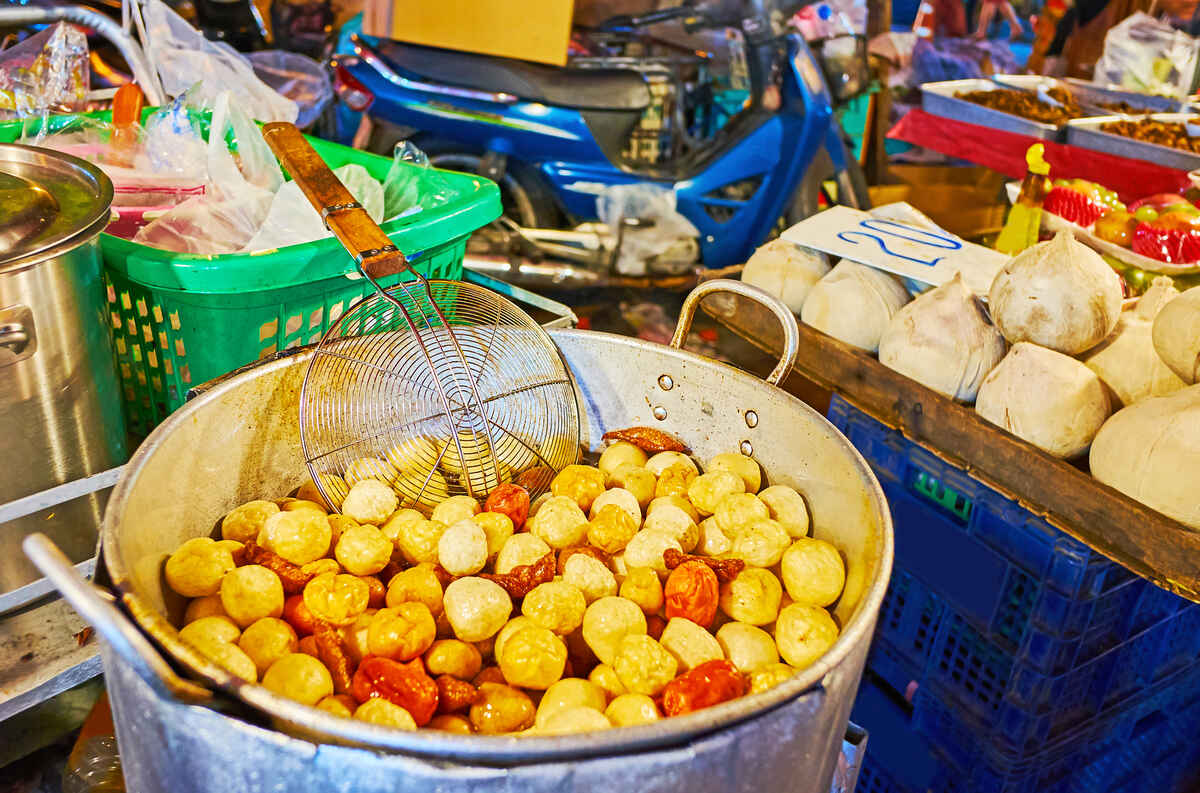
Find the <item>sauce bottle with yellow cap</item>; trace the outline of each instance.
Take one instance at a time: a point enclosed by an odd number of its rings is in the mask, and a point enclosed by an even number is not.
[[[1043,201],[1047,190],[1049,166],[1044,159],[1044,146],[1040,142],[1029,146],[1026,154],[1027,170],[1017,198],[995,243],[995,249],[1012,256],[1038,242]]]

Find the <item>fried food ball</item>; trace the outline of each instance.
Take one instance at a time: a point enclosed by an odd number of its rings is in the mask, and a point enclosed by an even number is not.
[[[697,476],[688,487],[687,496],[702,516],[712,515],[725,497],[745,491],[745,483],[738,475],[728,471],[716,470]]]
[[[682,547],[679,541],[672,535],[659,531],[652,531],[643,529],[632,538],[624,549],[624,560],[628,568],[641,567],[650,567],[663,579],[668,573],[663,557],[664,552],[668,549],[672,549],[682,552]]]
[[[299,639],[291,625],[281,619],[268,617],[256,621],[248,626],[237,641],[238,645],[253,662],[259,676],[263,675],[272,664],[284,656],[297,651]]]
[[[729,552],[733,544],[728,535],[721,529],[714,516],[705,519],[698,524],[698,540],[694,552],[701,555],[712,557],[719,557]]]
[[[550,581],[538,585],[524,597],[522,605],[522,615],[528,617],[540,626],[548,629],[559,635],[566,635],[579,628],[582,623],[587,606],[583,593],[575,586],[564,581]]]
[[[418,506],[431,510],[449,496],[449,485],[442,473],[438,471],[430,471],[420,473],[402,474],[394,481],[394,490],[403,497],[409,506]]]
[[[610,702],[615,698],[628,692],[613,668],[605,664],[598,664],[589,674],[588,680],[593,683],[604,692],[605,696]]]
[[[447,525],[439,521],[421,519],[423,520],[401,523],[396,543],[403,558],[413,564],[425,563],[436,564],[438,560],[437,555],[438,544],[442,535],[447,529]]]
[[[531,501],[525,525],[523,530],[528,531],[528,520],[533,518],[543,505],[551,498],[553,498],[553,494],[549,492],[545,492],[535,498]]]
[[[548,688],[538,704],[534,727],[542,728],[555,713],[571,708],[584,707],[599,711],[604,711],[608,700],[603,690],[593,682],[579,678],[573,677],[557,681]]]
[[[254,500],[241,505],[229,512],[223,519],[221,525],[221,534],[223,539],[244,542],[256,539],[263,527],[263,523],[271,516],[280,512],[279,506],[270,501],[260,500]]]
[[[508,515],[491,511],[479,513],[472,518],[483,530],[486,540],[488,561],[494,560],[508,539],[514,535],[514,522]]]
[[[404,708],[382,697],[377,697],[368,700],[360,705],[354,712],[354,718],[363,721],[383,726],[404,730],[414,731],[418,729],[417,725],[411,714]]]
[[[609,488],[618,488],[626,490],[633,494],[637,500],[640,508],[644,510],[654,497],[657,481],[657,477],[644,467],[631,465],[624,465],[608,473],[606,483]]]
[[[482,654],[474,644],[455,639],[442,639],[434,642],[425,653],[424,658],[425,667],[429,675],[435,677],[445,674],[453,676],[461,680],[472,680],[482,669]]]
[[[428,563],[422,563],[394,575],[389,583],[385,602],[388,607],[395,607],[405,602],[418,602],[424,604],[434,617],[443,613],[443,588],[435,572],[435,565]]]
[[[230,618],[243,628],[264,617],[278,617],[282,614],[284,599],[282,584],[277,574],[265,567],[258,565],[246,565],[230,571],[221,582],[220,593],[222,604]]]
[[[686,495],[689,487],[697,477],[695,465],[689,460],[687,464],[681,462],[673,464],[664,469],[658,476],[654,492],[656,499],[673,495]]]
[[[788,594],[794,602],[808,605],[826,607],[835,602],[841,594],[845,581],[845,567],[841,555],[835,546],[820,539],[805,537],[795,540],[784,553],[781,562],[781,571],[783,582]]]
[[[728,495],[720,501],[712,517],[716,524],[730,539],[740,533],[745,526],[770,518],[770,512],[766,504],[753,494],[747,493],[738,493]]]
[[[345,648],[348,654],[355,663],[359,663],[370,654],[369,643],[368,639],[370,626],[376,611],[368,609],[354,618],[350,624],[337,629],[343,640]]]
[[[276,501],[276,503],[283,512],[289,512],[306,511],[315,512],[322,515],[326,515],[328,511],[321,503],[305,499],[286,497]]]
[[[427,725],[428,728],[453,734],[466,735],[473,734],[475,730],[470,721],[467,717],[456,714],[441,714],[435,716]]]
[[[798,603],[794,603],[781,610],[776,621],[775,636],[779,652],[785,662],[799,670],[805,669],[822,656],[837,641],[839,629],[827,611],[822,608]]]
[[[657,509],[664,506],[674,506],[684,511],[691,518],[693,522],[699,522],[701,518],[699,513],[685,495],[674,494],[655,498],[651,502],[646,509],[646,515],[647,517]]]
[[[641,507],[636,496],[630,491],[619,487],[607,490],[601,494],[593,501],[588,514],[590,519],[594,520],[602,507],[611,505],[619,507],[627,513],[636,526],[639,526],[642,520],[642,514]]]
[[[477,699],[469,710],[469,719],[476,732],[483,734],[498,734],[522,731],[533,725],[536,711],[534,704],[528,695],[518,689],[506,684],[491,682],[480,683]]]
[[[606,448],[601,454],[597,466],[604,474],[609,474],[625,465],[644,466],[648,460],[648,455],[638,447],[631,443],[624,441],[617,441]]]
[[[520,615],[509,620],[493,638],[493,657],[498,658],[501,653],[508,639],[518,631],[526,627],[537,626],[537,623],[525,616]]]
[[[219,595],[208,595],[190,601],[185,611],[183,621],[185,625],[205,617],[214,616],[228,617],[221,602]]]
[[[418,602],[403,602],[396,606],[381,609],[372,616],[367,631],[367,647],[370,655],[387,657],[405,663],[423,654],[433,644],[436,637],[436,626],[434,618],[426,606]]]
[[[747,567],[731,581],[722,583],[720,588],[719,603],[720,610],[733,620],[756,626],[768,625],[775,620],[779,612],[782,595],[782,586],[778,578],[769,570],[756,567]]]
[[[586,539],[589,544],[607,553],[612,554],[622,551],[631,539],[637,534],[639,523],[623,507],[613,504],[600,506],[586,528]],[[619,490],[612,490],[607,493],[628,492]]]
[[[399,473],[394,466],[385,460],[373,457],[365,457],[354,459],[346,469],[344,480],[351,490],[358,483],[371,478],[385,484],[390,484],[396,479]]]
[[[558,550],[582,544],[587,536],[589,526],[586,516],[572,497],[556,495],[545,502],[537,512],[528,522],[529,532],[542,540],[552,548]]]
[[[207,537],[198,537],[184,542],[166,561],[164,573],[168,585],[180,595],[191,598],[217,594],[226,575],[237,568],[230,549]]]
[[[376,479],[362,479],[352,486],[342,505],[342,513],[361,524],[382,525],[398,506],[398,498],[390,486]]]
[[[534,564],[552,550],[548,544],[538,537],[528,532],[521,532],[514,535],[507,540],[497,556],[494,567],[496,574],[509,574],[515,567]]]
[[[651,697],[644,694],[628,693],[616,696],[603,712],[613,726],[618,727],[652,723],[661,719],[656,703]]]
[[[692,621],[682,617],[673,617],[668,622],[658,642],[678,661],[679,669],[685,672],[707,661],[725,658],[724,651],[715,637],[704,628]]]
[[[331,542],[334,546],[346,530],[361,525],[351,518],[341,514],[331,514],[326,517],[331,530]],[[389,540],[392,541],[394,537],[389,536]]]
[[[443,600],[445,612],[458,638],[464,641],[475,642],[492,637],[505,625],[512,611],[512,601],[507,592],[495,582],[477,577],[464,577],[451,582],[446,588]]]
[[[750,694],[757,694],[767,690],[787,680],[796,674],[796,669],[784,663],[774,663],[765,666],[750,674]]]
[[[335,548],[334,554],[338,562],[348,573],[358,576],[370,576],[382,570],[390,562],[394,547],[392,543],[381,530],[372,525],[360,525],[344,531]]]
[[[679,544],[684,553],[689,553],[697,546],[699,539],[699,528],[687,512],[679,507],[669,503],[650,510],[643,525],[643,531],[657,531],[674,538]]]
[[[179,637],[197,649],[206,652],[209,647],[237,642],[241,632],[238,626],[228,617],[220,616],[210,616],[201,618],[189,623],[179,630]]]
[[[763,668],[779,662],[779,656],[774,639],[769,633],[761,628],[738,622],[728,622],[716,632],[716,639],[727,657],[742,674],[751,674]]]
[[[488,540],[483,528],[471,517],[450,525],[438,540],[438,558],[441,565],[446,571],[455,576],[472,575],[482,570],[486,564],[488,556]]]
[[[706,469],[708,471],[726,471],[736,474],[743,480],[745,493],[756,494],[761,487],[762,480],[761,469],[757,461],[752,458],[737,452],[716,454],[710,461]]]
[[[545,720],[544,724],[537,729],[538,733],[549,735],[558,735],[582,733],[612,727],[611,723],[601,711],[589,707],[577,706],[557,710]]]
[[[582,635],[589,648],[602,663],[612,666],[618,654],[622,640],[628,635],[643,635],[647,633],[646,617],[639,606],[632,601],[621,597],[606,597],[598,600],[587,607],[582,625]]]
[[[323,620],[337,626],[349,625],[369,607],[370,591],[366,583],[354,575],[326,573],[314,578],[306,585],[302,593],[304,604],[316,619]]]
[[[235,676],[252,683],[258,681],[258,673],[254,662],[238,645],[227,643],[209,645],[203,653],[216,664]]]
[[[332,573],[336,574],[342,572],[342,568],[336,559],[325,558],[300,566],[301,572],[307,575],[315,576],[326,573]]]
[[[323,698],[316,704],[316,708],[344,718],[351,718],[358,706],[351,696],[334,694]]]
[[[436,442],[441,458],[440,467],[446,472],[460,476],[467,470],[486,464],[493,455],[486,433],[469,430],[458,430],[455,438],[448,438]]]
[[[272,664],[263,676],[262,685],[273,692],[310,706],[314,705],[334,693],[332,678],[327,668],[317,658],[301,653],[292,653],[283,656]]]
[[[522,628],[507,639],[497,660],[507,682],[511,685],[527,689],[544,690],[562,677],[567,659],[567,649],[565,643],[550,630],[536,625]]]
[[[327,515],[315,510],[297,510],[276,513],[267,518],[257,539],[258,544],[296,565],[302,565],[323,558],[329,551],[333,533]]]
[[[397,509],[380,528],[383,533],[393,544],[396,548],[400,550],[400,536],[412,525],[426,520],[425,516],[418,510],[408,507]]]
[[[678,664],[675,657],[658,642],[645,634],[631,634],[623,636],[612,665],[623,685],[631,692],[653,696],[659,694],[676,675]]]
[[[572,464],[565,467],[555,476],[551,483],[551,491],[554,495],[569,498],[574,501],[582,512],[586,513],[596,498],[605,492],[605,475],[600,469],[589,466]]]
[[[400,473],[405,474],[424,473],[434,466],[438,452],[438,448],[432,439],[422,436],[413,436],[405,438],[388,449],[385,456],[388,463]]]
[[[303,483],[297,491],[296,495],[298,499],[310,501],[318,505],[328,513],[334,512],[349,489],[349,485],[338,475],[326,473],[318,474],[321,483],[334,503],[330,503],[321,493],[316,481],[311,477]]]
[[[763,567],[771,567],[779,563],[785,551],[791,543],[791,538],[779,522],[769,519],[765,519],[746,526],[733,538],[730,551],[731,557],[743,559],[748,566]]]
[[[661,477],[663,472],[670,466],[680,464],[690,467],[694,474],[699,474],[699,469],[691,458],[681,452],[666,451],[657,453],[650,457],[644,467],[657,477]]]
[[[808,535],[810,523],[808,509],[803,497],[792,488],[780,484],[766,488],[757,496],[767,506],[772,519],[780,523],[792,538],[800,538]]]
[[[654,615],[659,613],[663,606],[664,600],[664,592],[661,580],[658,574],[654,569],[647,567],[633,567],[628,569],[625,577],[620,586],[619,592],[620,596],[633,602],[647,615]]]
[[[600,561],[584,553],[578,553],[570,556],[564,566],[563,581],[578,588],[589,605],[599,598],[616,595],[618,591],[617,581],[611,570]]]
[[[434,508],[431,519],[449,526],[454,524],[461,520],[469,519],[480,513],[481,509],[479,502],[473,497],[466,495],[456,495],[441,502]]]

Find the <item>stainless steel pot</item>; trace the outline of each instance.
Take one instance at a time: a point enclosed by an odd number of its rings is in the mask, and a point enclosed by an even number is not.
[[[0,462],[0,504],[113,467],[125,458],[125,435],[100,276],[101,261],[98,235],[108,222],[114,187],[101,170],[82,160],[42,149],[10,144],[0,146]],[[20,588],[41,576],[18,551],[22,537],[35,530],[47,533],[77,562],[94,555],[104,500],[95,494],[0,525],[0,612],[15,603]]]
[[[760,460],[771,482],[789,484],[804,493],[811,508],[814,535],[834,542],[846,555],[847,586],[834,611],[844,630],[833,648],[813,666],[767,692],[655,724],[572,736],[533,738],[469,736],[391,730],[313,710],[232,677],[183,644],[173,626],[185,604],[162,584],[161,569],[166,556],[188,538],[210,535],[215,517],[250,499],[290,491],[306,479],[296,421],[298,395],[310,353],[273,361],[222,380],[164,422],[137,451],[110,500],[103,531],[103,555],[121,602],[141,632],[37,538],[26,541],[26,550],[105,640],[102,651],[126,776],[130,790],[181,793],[216,790],[455,791],[786,791],[827,793],[892,562],[892,525],[880,486],[856,450],[820,415],[790,395],[740,371],[686,352],[609,334],[560,329],[551,333],[574,375],[587,420],[583,443],[598,449],[604,429],[642,424],[656,425],[687,439],[700,459],[739,448]],[[788,352],[768,380],[775,383],[789,371],[797,343],[795,319],[781,303],[737,282],[712,281],[690,294],[672,345],[679,347],[702,296],[727,289],[763,301],[784,321]],[[224,714],[211,706],[210,688],[231,696],[241,709]],[[147,635],[205,687],[177,676]]]

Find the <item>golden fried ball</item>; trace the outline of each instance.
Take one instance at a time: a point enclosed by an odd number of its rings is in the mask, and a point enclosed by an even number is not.
[[[760,465],[752,458],[737,452],[716,454],[710,461],[706,470],[710,472],[715,471],[726,471],[736,474],[743,480],[745,492],[751,494],[757,493],[761,487],[762,480]]]
[[[574,501],[582,512],[586,513],[596,498],[605,492],[605,475],[600,469],[589,466],[572,464],[563,468],[551,482],[551,491],[554,495],[569,498]]]
[[[577,553],[570,556],[564,566],[563,581],[578,588],[588,605],[601,597],[612,596],[618,593],[617,581],[611,570],[600,561],[584,553]]]
[[[322,495],[316,481],[310,477],[306,482],[301,485],[296,494],[297,498],[315,503],[322,507],[326,512],[334,512],[349,489],[349,485],[338,475],[326,473],[319,474],[320,481],[334,503],[332,504]]]
[[[467,717],[456,714],[441,714],[433,717],[427,726],[430,729],[436,730],[453,734],[466,735],[473,734],[475,730],[470,721]]]
[[[209,659],[235,676],[252,683],[258,681],[258,673],[254,661],[241,649],[236,645],[228,643],[210,645],[204,649],[204,653]]]
[[[439,470],[420,473],[402,474],[394,481],[394,490],[404,498],[406,505],[424,507],[428,511],[446,499],[450,492],[448,483],[444,475]]]
[[[432,440],[423,436],[411,436],[404,439],[392,446],[385,455],[387,462],[395,469],[402,474],[423,473],[433,466],[437,458],[438,448]]]
[[[367,643],[369,654],[406,662],[421,655],[432,646],[436,637],[436,625],[433,615],[424,604],[417,602],[403,602],[394,607],[380,609],[372,618],[368,626]]]
[[[258,539],[258,543],[295,565],[303,565],[324,557],[329,551],[332,538],[332,530],[328,517],[324,514],[315,510],[298,510],[277,513],[266,519]]]
[[[273,692],[311,706],[334,693],[332,678],[327,668],[317,658],[301,653],[292,653],[283,656],[272,664],[263,676],[262,685]]]
[[[573,498],[556,495],[544,503],[535,516],[529,520],[529,532],[542,540],[552,548],[559,550],[582,544],[586,538],[589,525],[586,516]]]
[[[733,544],[728,535],[721,529],[714,516],[705,519],[698,524],[698,540],[694,552],[701,555],[712,557],[718,557],[729,552]]]
[[[648,514],[643,525],[643,530],[660,532],[674,538],[679,544],[684,553],[689,553],[697,546],[699,539],[699,529],[697,525],[686,511],[672,504],[663,504],[656,509],[652,509]]]
[[[540,509],[549,499],[555,497],[549,492],[545,492],[533,499],[531,502],[527,516],[526,531],[528,530],[528,519],[532,519]]]
[[[779,563],[785,551],[792,542],[785,529],[777,521],[765,519],[746,526],[733,537],[730,552],[731,557],[743,559],[747,565],[758,567],[771,567]]]
[[[492,451],[486,433],[469,430],[459,430],[454,438],[443,439],[436,442],[439,452],[444,448],[440,465],[443,470],[454,475],[461,475],[464,471],[487,464],[492,456]]]
[[[359,576],[373,575],[383,569],[391,559],[394,546],[381,530],[372,525],[360,525],[344,531],[333,552],[338,562],[348,573]]]
[[[647,633],[646,617],[639,606],[632,601],[621,597],[606,597],[598,600],[587,607],[582,625],[582,635],[589,648],[602,663],[612,665],[618,653],[622,640],[628,635],[643,635]]]
[[[400,508],[390,516],[380,529],[396,548],[400,549],[400,536],[412,525],[424,521],[426,517],[420,511],[410,508]],[[350,526],[343,526],[343,531]],[[350,521],[356,525],[356,522]]]
[[[494,567],[496,574],[509,574],[515,567],[534,564],[552,550],[548,544],[534,534],[527,532],[522,532],[513,535],[504,544],[497,556]]]
[[[784,663],[774,663],[763,667],[750,674],[750,694],[757,694],[767,690],[785,681],[795,675],[796,669]]]
[[[511,685],[527,689],[544,690],[562,677],[567,657],[566,644],[550,630],[537,626],[530,626],[517,631],[507,639],[497,660],[507,682]]]
[[[677,538],[664,532],[656,531],[642,530],[635,535],[627,545],[624,551],[624,560],[628,568],[641,567],[650,567],[661,577],[665,577],[668,573],[663,557],[664,552],[668,549],[673,549],[682,553],[682,547]]]
[[[644,467],[631,465],[624,465],[608,473],[606,483],[611,488],[618,488],[626,490],[633,494],[637,500],[640,508],[644,510],[654,497],[657,481],[657,477]]]
[[[698,474],[699,470],[693,460],[685,454],[679,452],[665,451],[651,455],[644,467],[657,477],[661,477],[662,473],[672,465],[684,465],[691,468],[694,474]]]
[[[505,625],[512,611],[512,601],[507,592],[495,582],[477,577],[464,577],[451,582],[446,588],[443,600],[445,612],[457,637],[463,641],[476,642],[492,637]]]
[[[341,514],[331,514],[326,517],[331,530],[331,543],[336,545],[342,534],[348,529],[360,525],[351,518]],[[393,539],[389,535],[389,540]]]
[[[725,497],[745,491],[745,484],[739,475],[726,471],[718,470],[709,472],[696,477],[690,484],[687,491],[687,496],[702,516],[712,515]]]
[[[323,698],[316,704],[316,708],[344,718],[351,718],[358,705],[353,698],[347,695],[341,695],[335,694]]]
[[[241,505],[229,512],[221,522],[221,533],[223,539],[245,542],[257,538],[267,518],[280,512],[279,507],[271,501],[255,500]]]
[[[167,559],[164,572],[167,583],[174,591],[185,597],[201,597],[218,593],[225,576],[236,568],[230,549],[205,536],[187,540]]]
[[[498,658],[502,652],[504,646],[509,638],[523,628],[537,626],[537,623],[525,616],[520,615],[509,620],[493,638],[493,657]]]
[[[784,553],[781,562],[781,575],[788,594],[795,603],[825,607],[835,602],[841,594],[845,581],[845,568],[841,555],[835,546],[825,541],[814,538],[803,537],[794,541]]]
[[[363,721],[383,726],[404,730],[414,731],[418,729],[416,722],[407,710],[380,696],[366,701],[354,711],[354,718]]]
[[[459,521],[471,518],[482,510],[476,498],[465,495],[456,495],[445,500],[438,504],[432,512],[431,519],[442,523],[448,526],[453,525]]]
[[[442,536],[448,527],[442,522],[435,520],[423,520],[403,525],[398,540],[398,546],[402,557],[411,563],[427,563],[436,564],[438,560],[438,545]]]
[[[290,497],[277,500],[277,504],[283,512],[309,511],[318,513],[322,515],[326,515],[328,511],[323,504],[318,502],[300,498],[291,498]]]
[[[566,678],[553,683],[546,691],[538,705],[534,726],[540,728],[558,711],[576,707],[584,707],[603,712],[607,703],[607,698],[603,690],[593,682],[579,678]]]
[[[686,495],[690,486],[697,477],[695,465],[689,460],[686,464],[681,462],[673,464],[665,468],[658,476],[654,492],[656,499],[673,495]]]
[[[238,645],[252,660],[259,675],[264,674],[271,665],[285,655],[297,652],[299,638],[291,625],[281,619],[268,617],[256,621],[247,627],[238,640]]]
[[[751,674],[763,668],[779,662],[779,656],[774,639],[769,633],[761,628],[738,622],[728,622],[716,632],[716,638],[726,656],[742,674]]]
[[[751,625],[760,626],[774,622],[779,612],[782,595],[782,585],[777,577],[769,570],[756,567],[748,567],[743,570],[731,581],[722,583],[720,587],[719,602],[719,609],[733,620]]]
[[[476,732],[483,734],[500,734],[521,731],[533,725],[535,717],[535,707],[530,697],[520,690],[509,685],[492,682],[485,682],[479,685],[477,699],[470,709],[469,714],[470,721]]]
[[[342,572],[342,568],[336,559],[324,558],[305,564],[300,567],[301,572],[312,577],[326,573],[338,573]]]
[[[612,554],[622,551],[628,543],[638,532],[639,522],[631,517],[626,510],[615,504],[602,505],[596,512],[586,528],[586,539],[589,544],[607,553]],[[626,491],[613,490],[608,493]]]
[[[657,572],[653,569],[648,567],[633,567],[628,569],[625,577],[620,586],[619,591],[620,596],[634,602],[647,615],[657,614],[662,608],[664,601],[664,593],[662,583]]]
[[[348,574],[325,573],[314,578],[303,589],[303,602],[315,618],[323,620],[337,626],[349,625],[368,608],[370,593],[368,585],[358,577]]]
[[[201,618],[189,623],[179,630],[179,637],[199,650],[206,651],[209,647],[221,644],[229,644],[237,641],[241,632],[238,626],[228,617],[220,616],[210,616]]]
[[[648,459],[647,453],[633,444],[625,441],[617,441],[610,445],[602,452],[597,465],[600,471],[609,474],[626,465],[644,467]]]
[[[220,594],[223,606],[232,620],[243,628],[264,617],[279,617],[283,610],[284,595],[281,580],[272,570],[259,565],[247,565],[230,571],[220,584]]]
[[[678,664],[677,659],[659,643],[649,636],[642,634],[630,634],[622,639],[612,665],[624,686],[631,692],[653,696],[659,694],[663,689],[676,675]]]
[[[356,616],[350,624],[339,627],[338,631],[344,643],[344,647],[353,661],[357,663],[370,654],[368,637],[371,623],[377,610],[368,609],[362,613]]]
[[[560,735],[590,732],[595,730],[611,728],[612,724],[602,712],[591,707],[575,706],[554,711],[536,731],[541,734],[552,735]]]
[[[483,530],[486,537],[488,561],[494,560],[506,542],[514,533],[514,525],[512,519],[504,514],[496,512],[481,512],[472,518]]]
[[[482,654],[474,644],[455,639],[441,639],[434,642],[425,653],[424,661],[427,672],[434,677],[445,674],[451,675],[461,680],[472,680],[482,669]]]
[[[731,538],[737,535],[746,526],[771,517],[768,507],[755,495],[748,493],[729,494],[720,501],[712,518],[724,533]]]
[[[784,661],[798,670],[802,670],[816,661],[834,644],[839,634],[839,629],[827,611],[819,607],[795,603],[781,609],[776,621],[775,638],[779,652]]]
[[[627,513],[636,526],[640,525],[642,518],[641,507],[636,496],[631,491],[618,487],[604,491],[593,501],[588,514],[590,519],[594,520],[602,507],[611,505],[619,507]]]
[[[197,598],[190,601],[185,611],[183,622],[186,625],[204,617],[215,616],[228,617],[221,602],[219,594]]]
[[[610,702],[617,697],[628,692],[612,667],[605,664],[598,664],[589,674],[588,680],[593,683],[604,692],[605,696]]]
[[[467,518],[449,526],[439,539],[438,548],[438,559],[442,567],[453,576],[472,575],[483,570],[488,558],[488,540],[483,528],[472,518]]]
[[[399,472],[389,463],[385,460],[373,457],[362,457],[352,461],[345,471],[344,480],[351,490],[359,482],[369,479],[373,479],[386,484],[392,483],[397,477]]]
[[[662,719],[656,704],[651,697],[644,694],[628,693],[617,696],[604,711],[605,715],[614,727],[631,726],[651,723]]]
[[[435,618],[443,612],[443,588],[435,572],[435,565],[431,563],[422,563],[394,575],[388,585],[386,600],[386,606],[395,607],[404,602],[418,602],[424,604]]]
[[[541,626],[561,635],[566,635],[579,628],[582,623],[587,604],[583,594],[577,587],[564,581],[550,581],[538,585],[523,598],[522,613]]]
[[[767,488],[758,494],[759,499],[767,506],[772,519],[778,521],[793,539],[808,536],[810,523],[808,509],[803,497],[791,487],[776,485]]]
[[[376,479],[362,479],[353,485],[342,504],[342,513],[361,524],[382,525],[397,508],[398,500],[396,494],[389,485]]]
[[[688,619],[680,617],[673,617],[668,622],[658,642],[678,661],[680,670],[685,672],[706,661],[725,658],[724,651],[714,636],[703,627]]]
[[[657,509],[664,506],[674,506],[684,511],[691,518],[693,522],[699,522],[701,518],[699,513],[685,495],[674,494],[672,495],[661,496],[653,499],[646,509],[646,513],[647,517]]]

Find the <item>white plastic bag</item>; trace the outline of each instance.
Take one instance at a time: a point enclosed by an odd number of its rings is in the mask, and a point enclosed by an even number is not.
[[[433,169],[427,155],[411,141],[400,141],[395,145],[392,164],[383,183],[385,206],[384,218],[388,220],[426,208],[435,208],[442,205],[453,196],[454,192],[447,181]]]
[[[1106,36],[1103,53],[1095,67],[1093,81],[1098,84],[1116,86],[1127,90],[1173,97],[1182,100],[1190,94],[1200,51],[1200,41],[1140,11],[1127,18],[1109,30]]]
[[[265,220],[259,230],[243,249],[247,252],[272,249],[314,240],[331,234],[324,227],[319,213],[313,208],[296,183],[290,181],[283,184],[275,195]],[[349,164],[333,170],[354,197],[377,223],[383,219],[384,195],[383,188],[362,166]]]
[[[145,151],[151,167],[157,173],[195,180],[202,183],[207,181],[206,144],[201,134],[198,122],[188,112],[182,96],[151,115],[145,122]]]
[[[639,276],[646,274],[649,261],[662,254],[691,250],[700,232],[688,219],[676,211],[676,196],[672,189],[649,184],[609,185],[601,189],[596,200],[598,217],[607,225],[614,238],[618,235],[622,219],[634,219],[650,223],[644,227],[625,227],[616,268],[622,274]]]
[[[325,68],[318,62],[301,54],[279,50],[266,50],[247,54],[248,58],[257,76],[279,94],[292,100],[297,104],[298,112],[295,124],[303,130],[315,122],[333,97],[333,89]]]

